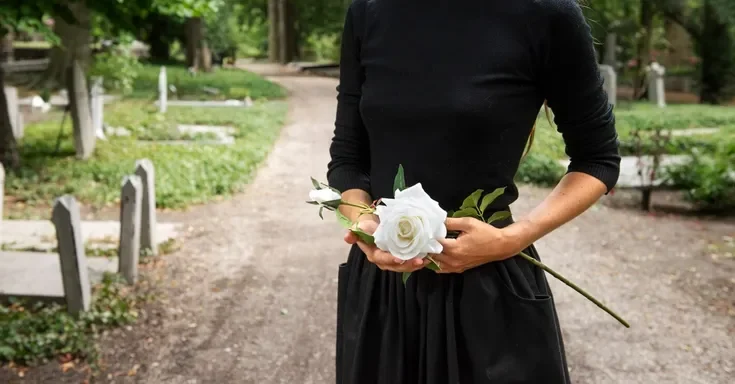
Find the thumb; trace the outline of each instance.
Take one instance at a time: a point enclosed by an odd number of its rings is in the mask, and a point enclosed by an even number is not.
[[[353,245],[354,244],[358,241],[358,236],[351,231],[349,230],[347,230],[344,236],[344,241],[349,244]]]
[[[467,232],[471,230],[474,226],[477,220],[467,217],[460,218],[447,218],[445,222],[448,231],[456,231]]]

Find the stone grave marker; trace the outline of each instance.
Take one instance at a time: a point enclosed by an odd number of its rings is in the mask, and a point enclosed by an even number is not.
[[[617,35],[614,33],[607,33],[605,41],[605,52],[603,60],[603,64],[611,66],[613,69],[616,68],[617,62],[617,48],[618,50],[617,41]]]
[[[617,95],[617,76],[615,71],[613,67],[609,65],[600,65],[600,70],[602,74],[604,81],[604,88],[608,96],[609,102],[613,107],[616,103]]]
[[[66,195],[58,198],[55,202],[52,214],[52,221],[55,226],[65,299],[69,313],[75,315],[90,309],[91,291],[86,257],[84,253],[84,245],[82,238],[79,206],[73,196]]]
[[[141,179],[142,187],[141,216],[140,227],[140,250],[149,249],[153,256],[158,254],[158,243],[156,235],[157,231],[155,191],[155,171],[153,163],[148,159],[141,159],[136,162],[135,174]]]
[[[12,132],[16,140],[22,139],[24,132],[23,119],[19,109],[19,102],[18,91],[16,87],[6,87],[3,89],[5,94]]]
[[[649,79],[648,80],[648,97],[651,102],[662,108],[666,107],[665,98],[665,89],[664,82],[665,68],[655,61],[648,68]]]
[[[97,77],[92,80],[92,86],[90,94],[90,100],[92,123],[97,138],[104,140],[106,139],[103,128],[104,122],[104,98],[103,77]]]
[[[162,66],[160,70],[158,84],[159,98],[158,102],[159,106],[159,113],[165,113],[167,109],[167,98],[168,94],[167,79],[166,68]]]
[[[119,248],[119,271],[130,285],[137,283],[138,273],[138,266],[140,251],[140,231],[142,200],[142,182],[139,176],[133,175],[124,177],[122,185]]]

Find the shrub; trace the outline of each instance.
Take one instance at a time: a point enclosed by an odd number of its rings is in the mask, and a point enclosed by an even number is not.
[[[735,165],[732,161],[735,157],[735,142],[721,144],[715,152],[706,152],[694,149],[688,153],[692,156],[691,161],[679,165],[667,167],[664,171],[665,177],[672,182],[675,186],[686,190],[686,198],[705,210],[728,210],[735,209]]]
[[[535,152],[532,150],[527,157],[523,159],[516,174],[515,178],[516,182],[523,183],[529,183],[544,186],[555,186],[565,173],[565,169],[557,160],[550,156],[540,153]]]

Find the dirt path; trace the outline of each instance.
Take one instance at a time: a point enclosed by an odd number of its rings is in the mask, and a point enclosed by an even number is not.
[[[342,232],[336,224],[320,222],[313,207],[303,203],[309,188],[308,176],[323,177],[334,118],[336,80],[314,77],[278,76],[276,80],[292,90],[290,121],[268,160],[244,195],[220,204],[197,208],[188,219],[193,231],[183,250],[167,257],[163,275],[163,301],[147,311],[144,321],[132,328],[105,336],[105,372],[98,382],[169,384],[208,383],[333,383],[334,333],[337,265],[346,255],[347,247],[340,242]],[[712,261],[705,249],[709,242],[735,233],[735,225],[667,217],[652,217],[628,211],[613,210],[600,204],[572,223],[539,242],[538,247],[545,261],[614,308],[633,324],[631,329],[624,329],[596,307],[552,279],[575,384],[730,383],[735,375],[735,302],[735,261]],[[523,187],[522,198],[514,208],[517,213],[527,211],[549,191]]]

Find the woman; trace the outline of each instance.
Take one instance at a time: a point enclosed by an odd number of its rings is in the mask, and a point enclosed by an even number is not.
[[[582,213],[613,187],[619,175],[618,141],[612,112],[595,59],[592,37],[579,6],[572,0],[354,0],[348,10],[343,32],[337,114],[328,173],[329,184],[342,191],[344,200],[368,203],[382,197],[393,197],[392,183],[399,164],[405,166],[407,186],[419,183],[445,210],[458,209],[464,198],[477,189],[508,188],[486,213],[506,209],[519,195],[512,181],[544,100],[553,111],[571,161],[568,172],[547,198],[528,215],[494,226],[472,219],[447,219],[448,230],[461,231],[460,237],[443,241],[444,251],[434,257],[443,269],[439,274],[425,268],[425,260],[404,262],[347,234],[344,240],[353,245],[347,262],[340,266],[337,341],[337,382],[342,384],[485,383],[533,383],[550,384],[570,382],[558,319],[544,272],[516,255],[523,250],[538,258],[532,243]],[[371,232],[377,225],[378,217],[359,217],[360,227]],[[358,221],[357,210],[344,207],[342,213]],[[414,272],[404,288],[401,275],[407,271]]]

